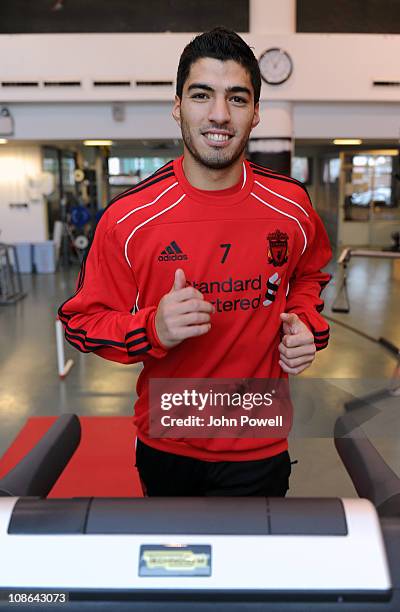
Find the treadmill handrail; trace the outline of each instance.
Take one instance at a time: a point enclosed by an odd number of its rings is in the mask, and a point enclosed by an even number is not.
[[[78,416],[74,414],[63,414],[57,420],[28,454],[0,480],[0,496],[31,496],[46,497],[72,457],[80,442],[81,436],[81,427]]]
[[[370,500],[375,506],[380,516],[400,516],[400,478],[390,467],[351,414],[344,414],[337,419],[334,430],[334,442],[338,453],[350,477],[359,496]]]

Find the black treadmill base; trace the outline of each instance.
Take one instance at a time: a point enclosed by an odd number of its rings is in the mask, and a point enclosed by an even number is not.
[[[172,589],[142,590],[104,589],[65,590],[64,588],[39,589],[33,588],[13,588],[5,589],[0,587],[0,600],[4,602],[6,593],[39,593],[52,592],[63,593],[68,592],[69,603],[76,602],[86,603],[93,602],[108,602],[112,603],[123,602],[186,602],[190,603],[211,602],[231,603],[236,602],[299,602],[303,603],[324,602],[331,602],[339,604],[347,602],[388,602],[393,596],[392,590],[382,591],[371,590],[367,591],[290,591],[238,590],[183,590],[177,591]]]

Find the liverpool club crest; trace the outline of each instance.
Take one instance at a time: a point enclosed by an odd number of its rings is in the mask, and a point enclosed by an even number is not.
[[[276,230],[275,232],[268,234],[267,239],[269,244],[268,253],[268,263],[273,264],[273,266],[278,267],[284,265],[288,260],[288,235],[280,230]]]

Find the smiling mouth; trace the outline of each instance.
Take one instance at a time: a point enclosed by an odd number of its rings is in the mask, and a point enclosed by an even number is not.
[[[214,143],[224,143],[229,141],[232,137],[232,135],[225,134],[211,133],[204,133],[203,135],[209,142]]]

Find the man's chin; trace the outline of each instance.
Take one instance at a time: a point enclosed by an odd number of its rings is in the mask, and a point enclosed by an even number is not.
[[[223,160],[214,160],[200,159],[201,163],[206,167],[210,169],[214,169],[216,170],[221,169],[225,169],[232,165],[235,161],[231,159]]]
[[[213,169],[224,169],[234,164],[240,155],[240,153],[235,155],[234,154],[226,155],[219,154],[215,155],[198,155],[197,158],[198,161],[208,168]]]

